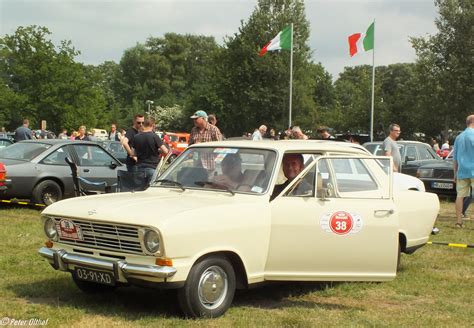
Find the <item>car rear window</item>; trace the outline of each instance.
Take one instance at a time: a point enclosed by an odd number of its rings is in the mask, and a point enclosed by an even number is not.
[[[0,150],[0,158],[20,160],[24,160],[28,161],[31,160],[39,155],[52,146],[50,144],[38,143],[16,143],[12,145],[1,149]]]

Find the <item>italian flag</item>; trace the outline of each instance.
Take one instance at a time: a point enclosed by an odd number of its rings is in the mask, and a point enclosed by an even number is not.
[[[353,34],[348,37],[349,47],[350,56],[352,57],[363,49],[365,51],[374,50],[374,22],[369,27],[364,35],[361,33],[357,33]]]
[[[292,35],[291,26],[287,26],[281,31],[266,45],[260,50],[259,55],[259,56],[263,56],[267,51],[272,51],[284,49],[287,50],[291,50],[292,39]]]

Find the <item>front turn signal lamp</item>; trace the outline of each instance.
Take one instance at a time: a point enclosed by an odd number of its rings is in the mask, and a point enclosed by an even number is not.
[[[169,267],[173,266],[173,264],[172,259],[166,258],[167,257],[163,258],[156,258],[155,263],[160,266],[169,266]]]

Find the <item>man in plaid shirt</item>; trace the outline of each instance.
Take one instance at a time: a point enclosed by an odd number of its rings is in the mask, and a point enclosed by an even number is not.
[[[223,139],[219,128],[209,123],[208,122],[208,116],[205,111],[199,110],[194,113],[190,118],[193,119],[194,125],[190,133],[190,138],[189,145],[206,142],[213,141],[220,141]],[[204,154],[203,158],[201,158],[202,166],[208,170],[213,170],[215,166],[214,159],[214,154],[210,153],[211,154]]]

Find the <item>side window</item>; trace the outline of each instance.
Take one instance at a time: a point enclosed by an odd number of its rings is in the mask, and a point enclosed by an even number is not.
[[[355,158],[340,158],[336,159],[331,159],[330,162],[335,174],[335,182],[338,193],[346,193],[370,191],[379,189],[376,183],[367,168],[364,164],[361,159]]]
[[[314,191],[316,172],[316,165],[314,165],[312,169],[307,172],[297,183],[295,183],[285,196],[302,197],[314,197]]]
[[[68,150],[67,146],[63,146],[52,153],[45,158],[44,158],[42,162],[43,164],[52,165],[67,165],[65,158],[67,157],[71,158]]]
[[[108,153],[106,153],[103,149],[96,145],[74,145],[74,146],[79,158],[79,166],[109,166],[111,162],[116,162]]]
[[[406,155],[407,159],[409,157],[416,159],[415,160],[417,159],[417,154],[415,146],[407,146]]]
[[[315,197],[316,170],[318,168],[314,164],[311,169],[304,174],[287,192],[284,196],[293,197]],[[302,154],[303,161],[303,165],[302,170],[307,167],[311,165],[319,155],[317,154]],[[282,168],[283,170],[283,163]]]
[[[424,146],[420,146],[419,145],[418,150],[420,157],[421,160],[432,159],[434,159],[435,158],[433,153],[428,149]]]

